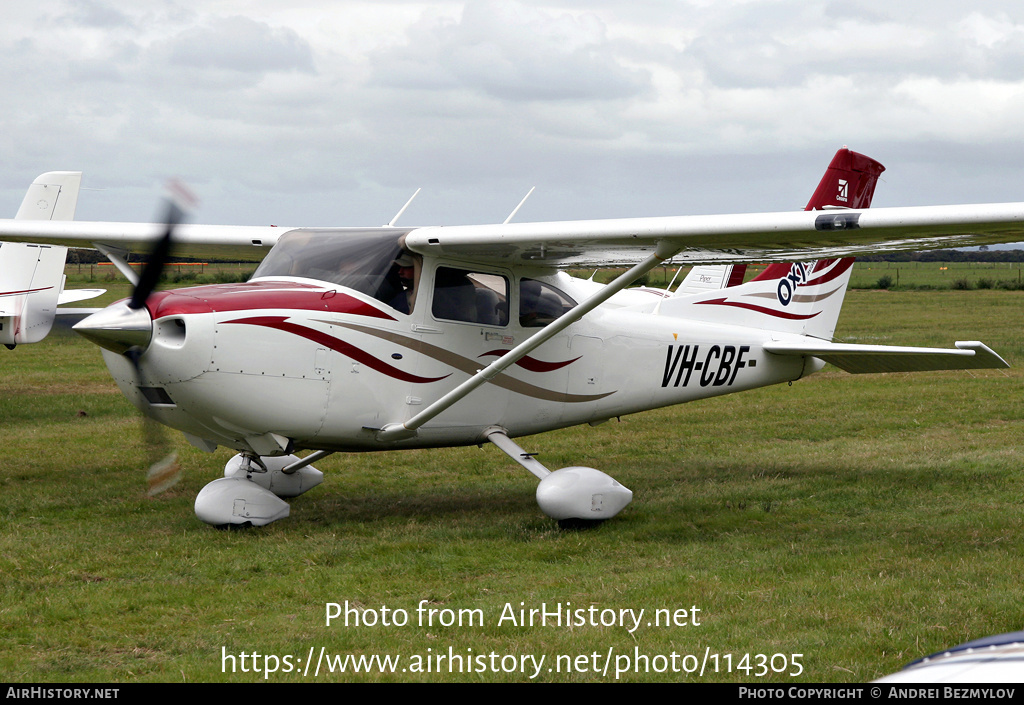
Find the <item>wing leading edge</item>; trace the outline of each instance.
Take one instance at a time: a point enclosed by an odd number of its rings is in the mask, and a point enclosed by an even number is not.
[[[116,250],[148,253],[167,227],[163,224],[145,223],[79,221],[44,221],[0,220],[0,241],[24,242],[75,247],[93,247],[96,242]],[[260,261],[281,235],[293,229],[269,226],[238,226],[182,224],[176,232],[175,254],[186,256],[231,258],[246,261]]]

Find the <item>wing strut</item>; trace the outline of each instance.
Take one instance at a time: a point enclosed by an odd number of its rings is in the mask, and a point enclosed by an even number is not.
[[[597,307],[640,277],[677,253],[681,248],[661,240],[653,254],[612,281],[596,294],[581,304],[567,312],[529,338],[424,409],[404,423],[393,423],[385,425],[377,434],[377,440],[384,442],[403,440],[415,436],[417,429],[459,401],[475,389],[490,380]]]
[[[299,460],[281,468],[281,472],[287,475],[293,474],[299,470],[319,460],[332,454],[334,451],[319,450],[314,452]]]
[[[123,257],[127,250],[116,249],[98,242],[92,243],[95,248],[108,258],[108,259],[125,277],[131,283],[133,287],[137,286],[139,281],[139,276],[131,267]]]

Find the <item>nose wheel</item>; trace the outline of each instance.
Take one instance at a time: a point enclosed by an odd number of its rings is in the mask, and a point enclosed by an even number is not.
[[[253,454],[237,454],[225,466],[225,477],[212,481],[201,490],[195,501],[195,512],[198,518],[206,523],[219,527],[262,526],[289,516],[290,507],[283,499],[297,496],[320,484],[324,478],[322,473],[296,456],[259,457]]]

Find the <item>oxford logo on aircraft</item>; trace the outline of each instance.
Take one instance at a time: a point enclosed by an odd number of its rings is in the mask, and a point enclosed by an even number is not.
[[[784,277],[780,279],[777,290],[777,297],[780,303],[784,306],[788,306],[792,299],[797,287],[806,283],[811,272],[811,267],[803,263],[793,263],[788,274]]]

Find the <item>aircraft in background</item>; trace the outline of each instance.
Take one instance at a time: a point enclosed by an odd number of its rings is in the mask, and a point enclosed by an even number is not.
[[[618,416],[799,379],[830,363],[851,373],[1007,367],[1004,360],[979,341],[958,342],[950,349],[832,343],[855,254],[974,245],[1024,240],[1024,204],[868,209],[882,165],[845,147],[837,152],[805,211],[446,227],[327,228],[179,225],[181,210],[172,207],[166,224],[80,222],[72,220],[81,174],[57,171],[35,179],[15,220],[0,221],[0,339],[10,347],[44,338],[62,298],[86,296],[62,291],[66,246],[97,247],[136,284],[131,299],[113,304],[75,325],[77,331],[101,347],[108,368],[125,396],[146,416],[182,432],[194,447],[210,452],[220,445],[238,450],[221,477],[201,490],[194,506],[200,519],[214,525],[265,524],[289,515],[286,501],[320,483],[323,475],[310,465],[328,454],[492,443],[540,479],[536,497],[543,512],[558,520],[603,520],[615,515],[632,500],[632,492],[596,468],[572,467],[551,471],[512,439],[578,424],[596,425]],[[178,254],[263,259],[249,282],[155,291],[172,242]],[[695,265],[676,290],[627,287],[649,271],[668,262]],[[606,285],[568,275],[568,268],[630,266]],[[124,261],[127,251],[152,251],[149,263],[138,277]],[[744,283],[747,263],[780,262]],[[154,484],[174,477],[166,467]]]
[[[1020,683],[1024,665],[1024,630],[977,639],[921,658],[909,664],[901,670],[872,682],[891,684],[965,684]],[[986,695],[990,697],[1012,696],[1013,690],[1003,691],[997,696],[994,688]],[[979,689],[971,689],[971,696],[983,691]]]

